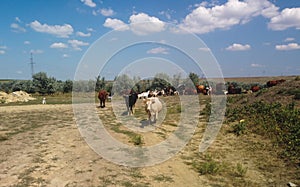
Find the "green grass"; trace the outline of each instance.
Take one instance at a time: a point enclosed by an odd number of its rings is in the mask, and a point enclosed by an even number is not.
[[[160,182],[174,182],[173,178],[162,174],[158,174],[158,175],[153,176],[153,179]]]
[[[248,168],[243,166],[241,163],[237,163],[236,168],[236,176],[239,177],[244,177],[246,175]]]
[[[244,105],[239,106],[234,108],[227,108],[226,115],[227,121],[235,121],[239,119],[244,119],[247,123],[247,131],[258,134],[270,139],[274,145],[283,148],[284,151],[280,154],[283,158],[287,159],[288,162],[299,163],[300,153],[300,122],[299,118],[300,114],[300,109],[295,107],[294,103],[284,105],[275,102],[270,104],[265,102],[260,101],[252,104]],[[242,124],[238,123],[235,127],[235,130],[237,134],[243,133],[246,129],[246,123]]]

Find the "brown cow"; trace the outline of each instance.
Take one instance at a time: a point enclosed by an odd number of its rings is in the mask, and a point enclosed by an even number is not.
[[[105,107],[105,102],[108,96],[108,92],[105,90],[100,90],[98,94],[98,98],[100,101],[100,107],[103,108]]]
[[[286,81],[283,79],[279,79],[281,80],[272,80],[267,82],[267,87],[271,87],[284,82]]]
[[[241,94],[242,92],[241,88],[235,88],[232,84],[228,86],[228,94]]]
[[[260,87],[256,85],[257,86],[252,86],[251,89],[252,92],[256,92],[260,90]]]

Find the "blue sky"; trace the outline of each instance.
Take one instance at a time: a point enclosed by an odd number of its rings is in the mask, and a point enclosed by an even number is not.
[[[175,35],[182,39],[187,34],[183,30],[200,38],[206,45],[203,50],[211,52],[218,62],[225,77],[254,76],[300,75],[300,0],[212,0],[208,1],[194,0],[167,0],[161,1],[147,0],[53,0],[49,1],[43,0],[0,0],[1,27],[0,38],[0,79],[31,79],[30,58],[30,53],[33,54],[35,72],[42,71],[60,80],[73,79],[80,62],[83,57],[98,39],[110,32],[122,33],[130,31],[138,37],[166,31],[166,25],[170,24],[176,27]],[[181,61],[178,65],[187,71],[191,63],[186,57],[182,57],[166,46],[154,44],[146,46],[142,45],[136,49],[130,50],[121,58],[115,57],[116,62],[111,62],[117,70],[113,71],[107,70],[105,75],[113,77],[120,72],[126,72],[119,63],[120,59],[129,64],[137,62],[141,59],[148,57],[153,60],[160,58],[164,61]],[[148,22],[151,24],[135,25],[142,22]],[[133,60],[131,56],[138,56]]]

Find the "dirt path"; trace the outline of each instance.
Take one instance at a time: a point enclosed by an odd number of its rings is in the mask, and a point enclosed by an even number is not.
[[[205,158],[197,152],[199,142],[201,139],[204,128],[204,123],[200,123],[194,137],[184,149],[174,157],[160,164],[143,168],[132,168],[117,165],[104,159],[93,151],[84,141],[77,128],[73,114],[72,105],[29,105],[23,106],[0,107],[0,132],[7,135],[4,140],[0,141],[0,186],[122,186],[235,186],[283,186],[295,176],[288,177],[288,170],[280,160],[276,159],[272,162],[261,165],[266,160],[261,158],[265,152],[260,149],[260,155],[256,156],[257,150],[249,151],[249,147],[256,139],[252,137],[246,141],[240,141],[243,139],[222,132],[217,140],[209,150],[209,154],[217,161],[222,163],[223,172],[210,175],[200,175],[192,165],[205,162]],[[236,171],[235,167],[237,163],[242,163],[248,170],[245,176],[233,176]],[[106,115],[111,106],[109,102],[106,109],[96,109],[99,115]],[[125,136],[115,132],[115,136],[127,141]],[[259,143],[255,146],[263,146],[265,142]],[[275,158],[271,156],[267,156],[268,160]],[[152,137],[161,138],[158,134]],[[269,169],[271,164],[274,172]]]
[[[192,170],[177,157],[160,165],[146,168],[131,168],[116,165],[103,159],[89,148],[82,138],[73,119],[72,105],[29,105],[27,106],[20,106],[0,107],[0,116],[6,116],[1,123],[2,132],[10,132],[14,134],[8,137],[8,140],[0,141],[1,152],[0,159],[0,186],[20,185],[29,186],[130,186],[137,185],[144,186],[183,186],[188,180],[191,186],[198,186],[200,183],[198,174]],[[42,123],[35,128],[30,128],[36,123]],[[18,129],[21,125],[24,129]],[[18,128],[16,123],[21,124]]]

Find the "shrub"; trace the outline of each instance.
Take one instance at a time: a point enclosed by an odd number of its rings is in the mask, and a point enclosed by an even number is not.
[[[131,142],[135,145],[142,145],[143,141],[142,140],[142,136],[140,135],[135,135],[131,137]]]
[[[233,128],[232,132],[238,136],[245,133],[247,129],[245,120],[240,120],[239,123],[238,123],[234,125],[233,124]]]

